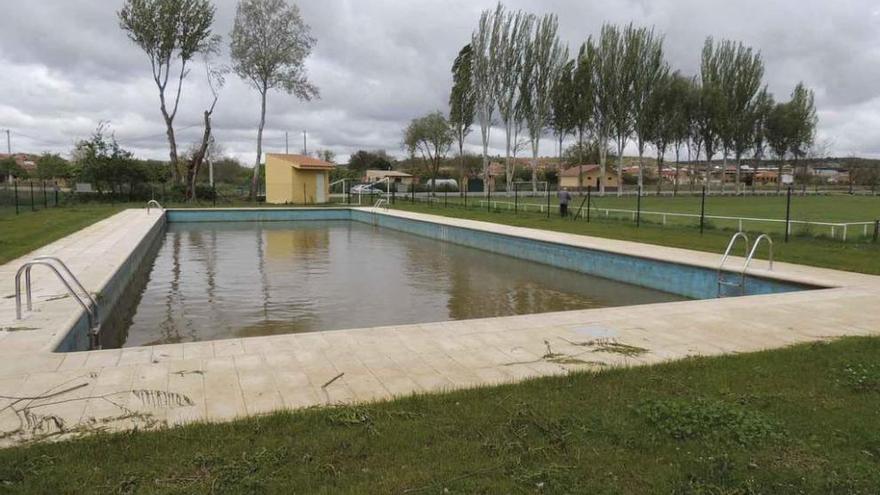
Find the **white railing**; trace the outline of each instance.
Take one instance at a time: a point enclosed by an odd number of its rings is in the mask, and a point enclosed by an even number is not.
[[[796,220],[788,220],[788,233],[792,234],[792,227],[796,225],[807,226],[816,226],[829,229],[830,238],[846,241],[848,236],[853,230],[858,231],[859,226],[863,236],[868,237],[876,221],[846,222],[835,222]],[[697,219],[701,218],[701,214],[657,211],[610,208],[601,208],[593,206],[590,209],[593,214],[600,213],[609,218],[612,214],[629,215],[634,222],[637,215],[658,217],[663,225],[667,225],[667,220],[671,218],[684,218]],[[707,220],[722,220],[736,222],[738,230],[743,231],[745,223],[759,223],[786,224],[786,220],[766,218],[717,215],[704,215],[703,218]],[[513,210],[515,207],[523,211],[534,211],[545,212],[546,205],[531,203],[521,203],[517,204],[507,201],[481,200],[480,205],[485,207],[488,202],[492,208],[498,209],[500,204],[502,209]],[[584,218],[588,215],[586,206],[579,212],[572,213],[580,218]]]

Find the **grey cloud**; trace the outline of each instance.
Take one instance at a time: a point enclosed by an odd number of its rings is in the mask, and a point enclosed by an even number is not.
[[[816,90],[820,117],[819,137],[832,143],[832,153],[880,156],[880,63],[880,8],[868,0],[829,2],[823,0],[737,1],[674,0],[524,1],[506,1],[508,7],[560,14],[560,32],[573,54],[588,35],[596,34],[604,21],[653,25],[664,34],[667,56],[673,66],[689,74],[697,73],[701,46],[706,35],[739,40],[762,51],[766,64],[766,81],[778,99],[784,99],[799,80]],[[400,155],[400,134],[409,119],[436,109],[445,110],[450,80],[449,68],[460,47],[468,41],[481,9],[494,7],[494,1],[307,0],[298,3],[318,42],[308,67],[311,79],[321,88],[322,99],[306,103],[279,92],[270,94],[265,147],[273,151],[284,150],[284,130],[290,131],[290,148],[301,148],[301,130],[308,129],[310,149],[329,148],[343,156],[360,148],[382,148]],[[37,0],[11,3],[0,20],[0,95],[0,128],[12,128],[15,150],[68,152],[75,140],[88,134],[101,120],[109,120],[119,139],[140,156],[162,158],[168,155],[157,99],[146,57],[119,31],[115,15],[121,0]],[[257,93],[230,74],[214,119],[217,138],[228,151],[249,163],[254,161],[258,104]],[[194,67],[187,81],[177,125],[183,147],[198,139],[200,114],[209,97],[201,67]],[[218,0],[217,33],[228,35],[237,5],[233,0]],[[541,142],[543,154],[555,153],[552,139]],[[495,130],[491,145],[501,150],[501,133]],[[480,150],[475,132],[468,147],[473,151]]]

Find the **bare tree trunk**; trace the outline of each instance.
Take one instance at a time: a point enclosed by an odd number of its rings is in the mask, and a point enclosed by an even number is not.
[[[736,153],[735,160],[736,161],[735,168],[736,166],[735,173],[735,195],[739,195],[740,191],[741,175],[741,157],[739,153]]]
[[[639,153],[638,174],[637,183],[640,191],[643,187],[643,171],[644,165],[643,160],[644,160],[643,156],[644,152],[644,143],[640,142],[638,145]]]
[[[459,133],[459,182],[459,195],[462,196],[466,193],[465,186],[464,167],[463,146],[464,140],[464,136]]]
[[[777,172],[776,191],[778,195],[781,191],[782,178],[783,164],[783,159],[784,158],[780,157],[777,166]]]
[[[618,197],[622,196],[623,192],[623,181],[622,177],[623,161],[623,150],[624,144],[622,140],[618,138],[617,143],[618,152],[617,163],[617,179],[618,177],[617,195]]]
[[[262,138],[265,122],[267,85],[264,83],[261,93],[261,115],[258,129],[257,144],[257,154],[252,178],[250,194],[250,199],[255,202],[257,198],[258,185],[262,151]]]
[[[599,142],[600,147],[599,151],[600,157],[600,169],[599,188],[599,192],[600,196],[605,196],[606,169],[607,157],[607,137],[603,135],[599,138],[600,144]]]
[[[677,196],[677,192],[679,184],[680,170],[680,144],[676,145],[675,158],[675,175],[673,185],[673,197]]]
[[[204,111],[204,129],[202,141],[200,146],[187,165],[187,180],[186,201],[191,202],[196,200],[196,185],[198,173],[203,162],[209,145],[212,132],[210,118],[212,112]]]
[[[663,170],[663,163],[661,151],[658,147],[657,154],[657,175],[658,175],[656,191],[658,198],[662,190]]]
[[[178,160],[178,155],[175,135],[173,127],[173,118],[168,114],[165,102],[164,93],[160,91],[160,107],[166,127],[166,134],[169,145],[169,153],[171,176],[172,183],[177,183],[179,179]]]
[[[722,166],[722,170],[720,180],[721,180],[720,184],[720,188],[722,196],[724,195],[726,187],[726,170],[728,162],[728,153],[726,149],[723,152]]]

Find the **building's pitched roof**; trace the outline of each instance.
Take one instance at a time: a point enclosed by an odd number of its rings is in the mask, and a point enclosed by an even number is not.
[[[267,158],[271,156],[289,163],[298,169],[319,170],[329,170],[335,168],[332,163],[310,156],[298,154],[267,154]]]
[[[575,165],[568,168],[560,172],[560,176],[565,177],[577,177],[582,174],[590,172],[599,168],[599,165],[591,164],[585,164],[581,165]]]

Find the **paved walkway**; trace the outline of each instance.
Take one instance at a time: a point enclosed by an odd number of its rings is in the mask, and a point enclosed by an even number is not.
[[[688,356],[746,352],[841,336],[880,333],[880,312],[865,310],[878,304],[880,277],[780,263],[764,275],[833,288],[782,294],[681,302],[484,319],[68,353],[51,353],[67,327],[80,316],[78,309],[46,271],[34,272],[35,310],[23,322],[14,320],[13,276],[24,257],[0,268],[0,396],[28,398],[0,400],[0,446],[44,437],[55,438],[97,430],[156,427],[198,420],[223,420],[287,408],[383,399],[418,392],[430,392],[617,366],[646,365]],[[54,254],[67,261],[88,288],[101,286],[160,217],[130,209],[30,254]],[[380,213],[439,222],[714,268],[720,256],[707,253],[403,212]]]

